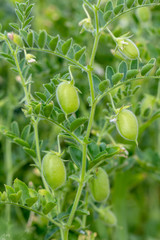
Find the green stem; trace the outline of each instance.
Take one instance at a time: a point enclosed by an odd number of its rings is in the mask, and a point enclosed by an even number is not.
[[[98,0],[97,5],[97,7],[98,9],[101,3],[101,0]]]
[[[156,6],[160,5],[160,3],[151,3],[149,4],[139,5],[135,7],[133,7],[125,11],[120,13],[106,23],[102,29],[103,30],[111,23],[113,22],[118,18],[123,15],[135,10],[139,8],[145,7],[149,7]]]
[[[50,218],[46,215],[41,212],[38,211],[34,209],[30,208],[25,205],[17,204],[19,203],[9,202],[3,202],[5,203],[0,202],[0,205],[5,204],[7,204],[17,206],[33,212],[37,214],[42,216],[47,219],[52,223],[58,227],[61,228],[62,226],[60,223],[55,221],[54,219]]]
[[[84,201],[85,203],[85,207],[84,205],[86,211],[88,208],[88,204],[89,194],[87,190],[86,191],[85,195],[86,193]],[[82,228],[85,228],[86,224],[87,217],[88,216],[84,215],[82,221]]]
[[[109,93],[115,89],[120,87],[121,86],[122,86],[133,81],[139,81],[145,79],[157,79],[160,77],[156,76],[146,76],[144,77],[138,77],[131,79],[125,81],[118,84],[111,88],[110,88],[102,94],[96,98],[95,102],[96,102],[97,105],[99,101]]]
[[[112,107],[115,113],[116,115],[117,113],[117,109],[115,107],[113,99],[111,93],[109,93],[109,95]]]
[[[95,18],[96,30],[96,34],[93,47],[91,56],[90,61],[90,66],[93,66],[94,61],[96,52],[97,50],[99,40],[100,36],[99,27],[98,12],[98,10],[96,6],[95,8]]]
[[[160,157],[160,121],[158,121],[158,139],[157,143],[158,153]],[[160,101],[160,78],[158,81],[158,85],[157,96],[157,100]]]
[[[52,119],[49,119],[43,116],[41,116],[39,117],[43,120],[49,121],[51,123],[56,125],[62,129],[67,133],[74,139],[79,143],[82,144],[82,142],[75,134],[71,132],[65,127]]]
[[[6,173],[6,184],[10,186],[12,185],[13,175],[14,174],[13,170],[12,161],[12,143],[10,139],[6,138],[4,144],[5,144],[4,155],[4,161]],[[11,91],[11,83],[10,78],[9,76],[9,80],[7,88],[7,94],[10,98],[11,95],[9,106],[8,104],[7,115],[7,122],[5,122],[6,125],[9,129],[12,120],[13,114],[12,100]],[[11,208],[8,204],[8,206],[6,206],[5,211],[6,221],[9,222],[11,217]]]
[[[116,37],[114,35],[107,26],[106,29],[108,31],[112,38],[115,42],[116,44],[117,42]]]
[[[88,77],[90,89],[90,93],[92,102],[90,115],[88,125],[86,134],[84,138],[83,144],[83,148],[82,165],[80,180],[80,181],[76,195],[73,205],[66,227],[64,231],[64,240],[68,240],[69,230],[71,226],[77,207],[79,202],[84,185],[85,176],[86,172],[86,167],[87,149],[88,141],[90,134],[94,118],[95,109],[96,105],[95,98],[93,81],[92,74],[93,69],[92,69],[99,40],[100,35],[99,32],[99,25],[98,14],[98,10],[97,5],[94,10],[96,12],[95,13],[96,33],[93,47],[90,60],[90,63],[88,67]]]
[[[13,176],[12,169],[12,146],[11,141],[10,139],[6,139],[5,142],[5,161],[6,177],[6,184],[10,186],[12,185],[12,180]],[[5,212],[6,216],[6,221],[9,222],[10,220],[10,206],[6,206]]]
[[[37,157],[40,170],[41,168],[41,157],[40,150],[39,141],[38,126],[39,121],[37,118],[36,120],[32,120],[34,121],[33,124],[35,136],[36,147]]]
[[[69,62],[78,67],[82,69],[86,72],[87,72],[86,66],[85,68],[83,65],[76,61],[72,59],[71,59],[68,57],[56,52],[54,52],[48,49],[44,49],[32,48],[26,48],[26,50],[37,51],[47,53],[52,54],[67,60]]]

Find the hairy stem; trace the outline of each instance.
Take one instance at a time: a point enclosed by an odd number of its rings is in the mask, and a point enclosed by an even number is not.
[[[88,68],[88,78],[90,89],[91,100],[92,100],[90,115],[88,125],[86,134],[84,138],[83,145],[82,167],[81,171],[80,180],[80,181],[76,195],[71,212],[68,220],[67,223],[66,230],[65,228],[64,233],[63,240],[68,240],[69,230],[71,226],[77,207],[81,196],[84,185],[86,170],[87,149],[88,142],[92,126],[94,118],[95,108],[96,106],[94,88],[92,74],[93,69],[93,65],[98,45],[100,35],[99,32],[99,25],[98,14],[98,10],[97,5],[94,10],[95,14],[95,19],[96,31],[94,43],[90,59],[90,62]],[[98,1],[98,4],[100,4],[100,1]]]

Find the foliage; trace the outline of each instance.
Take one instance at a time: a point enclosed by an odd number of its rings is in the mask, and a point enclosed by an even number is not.
[[[159,217],[156,213],[159,209],[158,185],[160,169],[160,133],[159,112],[160,100],[160,74],[159,47],[153,43],[158,41],[159,33],[159,1],[124,0],[110,1],[82,0],[81,4],[71,0],[63,1],[65,9],[61,8],[60,1],[52,4],[48,1],[36,4],[28,0],[24,2],[19,1],[15,3],[15,11],[17,18],[14,23],[4,24],[4,18],[0,34],[0,55],[1,59],[0,82],[0,138],[1,143],[0,150],[4,160],[0,180],[1,184],[0,201],[7,222],[11,223],[13,219],[27,226],[29,233],[26,238],[36,239],[40,236],[44,239],[106,239],[126,240],[131,239],[160,239]],[[56,155],[65,165],[67,178],[65,183],[58,189],[51,188],[51,183],[47,182],[46,176],[47,166],[44,173],[42,160],[44,155],[49,153]],[[65,87],[61,96],[57,90],[61,83],[72,88]],[[5,225],[4,234],[10,234],[12,239],[15,235]],[[72,9],[76,22],[68,15]],[[124,113],[128,113],[120,123],[120,116]],[[103,172],[102,177],[97,178],[99,170]],[[98,192],[102,195],[107,191],[107,197],[99,196]],[[39,29],[44,17],[43,28]],[[132,32],[136,38],[131,40]],[[73,105],[74,110],[68,110]],[[132,133],[136,127],[136,134]],[[52,167],[49,161],[48,168]],[[15,213],[12,217],[11,210]],[[49,180],[55,179],[50,176]]]

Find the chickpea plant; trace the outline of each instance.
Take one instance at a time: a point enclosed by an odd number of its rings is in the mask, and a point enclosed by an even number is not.
[[[85,224],[89,213],[88,206],[92,206],[102,220],[110,227],[116,226],[117,222],[116,216],[108,203],[110,192],[109,176],[105,169],[111,158],[118,156],[123,156],[127,159],[127,151],[123,145],[114,141],[107,146],[97,135],[96,139],[91,133],[96,108],[106,95],[110,100],[110,107],[106,120],[116,127],[119,134],[130,143],[138,145],[138,134],[139,128],[137,119],[131,108],[130,104],[123,105],[119,108],[116,107],[117,103],[122,97],[134,95],[141,86],[131,87],[131,83],[148,78],[159,79],[160,71],[156,66],[156,59],[150,59],[148,63],[144,64],[136,45],[128,33],[116,38],[108,26],[122,15],[131,11],[137,10],[138,18],[145,22],[150,16],[149,7],[158,5],[160,1],[118,0],[114,5],[112,0],[106,1],[105,7],[101,2],[82,0],[82,6],[86,16],[79,24],[82,32],[86,31],[93,36],[94,42],[90,56],[85,46],[82,47],[74,43],[73,39],[63,40],[58,36],[50,36],[44,29],[37,32],[31,29],[31,22],[33,18],[31,12],[34,5],[28,1],[21,3],[16,2],[16,13],[19,23],[10,23],[13,31],[9,33],[5,31],[0,33],[1,49],[0,55],[12,65],[11,69],[19,76],[19,83],[24,93],[20,100],[25,118],[30,119],[30,124],[25,126],[20,134],[18,123],[14,122],[9,126],[0,126],[0,132],[22,147],[25,152],[32,158],[34,167],[39,170],[43,183],[43,187],[39,189],[29,188],[26,183],[18,179],[5,186],[5,191],[0,193],[0,204],[19,206],[46,218],[52,227],[49,228],[48,239],[56,235],[58,239],[66,240],[71,239],[70,235],[73,231],[77,236],[86,235],[89,227]],[[48,83],[44,84],[44,92],[32,92],[32,65],[39,60],[36,56],[36,52],[50,54],[64,59],[68,64],[68,72],[64,75],[56,74]],[[116,73],[111,66],[106,66],[105,73],[105,79],[100,79],[94,72],[94,61],[100,38],[103,32],[110,35],[115,43],[115,48],[112,52],[114,56],[122,59]],[[39,122],[43,120],[59,127],[61,131],[57,138],[57,149],[42,152],[39,136]],[[88,81],[90,92],[88,99],[89,111],[87,116],[77,117],[77,112],[81,107],[79,95],[83,98],[83,94],[77,87],[76,79],[71,75],[74,67],[85,73],[86,78],[81,81]],[[76,194],[72,204],[63,211],[63,206],[70,184],[76,184]],[[158,112],[150,115],[151,120],[144,129],[160,116]],[[60,138],[67,139],[66,149],[61,150]],[[70,156],[65,162],[63,158],[64,152],[68,152]],[[155,74],[150,74],[152,68],[156,68]],[[95,15],[93,20],[90,14]],[[96,238],[93,233],[92,239]],[[91,192],[91,197],[87,194]]]

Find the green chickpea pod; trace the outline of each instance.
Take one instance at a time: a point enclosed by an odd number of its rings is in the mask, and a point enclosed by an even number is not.
[[[61,158],[55,154],[51,152],[49,153],[48,153],[44,156],[42,164],[42,170],[44,178],[49,186],[54,190],[60,187],[65,183],[66,179],[66,170],[63,162]]]
[[[110,191],[109,179],[107,174],[104,169],[100,168],[97,168],[95,172],[95,176],[94,177],[90,179],[89,184],[90,190],[95,201],[96,201],[100,202],[105,200],[109,197]]]
[[[119,133],[122,137],[130,141],[136,141],[137,143],[138,131],[138,124],[136,116],[129,110],[126,109],[122,109],[118,114],[116,120],[116,126]]]
[[[64,113],[69,114],[73,113],[77,111],[79,107],[79,99],[78,94],[76,89],[72,83],[73,82],[63,82],[58,85],[56,93],[57,99],[58,102],[61,108],[64,112]]]

